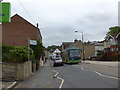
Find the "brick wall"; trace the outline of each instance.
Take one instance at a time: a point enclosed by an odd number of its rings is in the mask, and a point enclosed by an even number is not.
[[[27,21],[20,16],[16,14],[17,15],[13,16],[11,20],[13,21],[10,23],[6,23],[2,24],[2,39],[3,39],[2,43],[5,44],[15,46],[27,46],[28,44],[28,38],[30,38],[30,40],[36,40],[36,36],[38,32],[38,38],[42,43],[42,39],[41,34],[38,30],[37,28]]]

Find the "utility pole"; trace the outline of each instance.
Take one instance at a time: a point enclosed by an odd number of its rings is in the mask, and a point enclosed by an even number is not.
[[[84,52],[85,54],[84,49],[84,39],[83,32],[79,32],[82,34],[82,50],[83,62],[85,60],[84,55],[85,55]],[[78,33],[78,31],[74,31],[77,33]]]
[[[30,38],[28,38],[28,62],[30,59]]]
[[[84,52],[85,54],[84,49],[84,39],[83,32],[81,32],[82,34],[82,43],[83,55],[83,62],[84,60]]]

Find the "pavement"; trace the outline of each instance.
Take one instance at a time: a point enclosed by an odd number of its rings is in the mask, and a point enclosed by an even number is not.
[[[34,74],[29,78],[27,80],[18,82],[18,85],[13,89],[22,88],[57,88],[58,85],[59,87],[60,80],[55,79],[57,78],[52,78],[54,77],[56,73],[52,71],[52,65],[51,67],[49,62],[48,62],[43,66],[45,67],[43,67],[36,72],[34,73],[36,74]],[[54,82],[56,84],[54,87]]]
[[[84,62],[92,64],[102,65],[110,67],[113,67],[120,68],[120,62],[116,61],[96,61],[84,60],[86,61],[82,61]]]
[[[52,62],[51,60],[47,60],[47,62],[43,68],[38,71],[30,78],[29,79],[22,82],[18,82],[18,86],[17,86],[13,89],[22,88],[118,88],[118,77],[114,76],[113,74],[115,71],[117,67],[113,65],[112,67],[107,67],[109,66],[105,64],[100,65],[93,63],[95,64],[88,62],[83,62],[79,64],[67,65],[69,64],[64,64],[64,66],[53,67]],[[102,73],[105,72],[107,73]],[[109,71],[110,70],[112,71]],[[113,73],[110,73],[111,72]]]
[[[12,82],[8,82],[2,81],[2,65],[0,65],[0,90],[3,89],[13,88],[17,83],[16,81]]]

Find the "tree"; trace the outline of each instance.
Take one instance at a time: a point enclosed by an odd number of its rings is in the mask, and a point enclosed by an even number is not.
[[[33,45],[29,46],[33,49],[34,53],[34,58],[36,62],[39,62],[41,56],[44,50],[44,47],[40,41],[38,39],[37,44],[36,46]]]
[[[120,27],[118,26],[113,27],[109,28],[108,34],[115,34],[119,32],[120,32]]]
[[[48,46],[47,49],[47,51],[55,51],[53,50],[57,49],[61,50],[61,46],[51,45],[53,46]]]

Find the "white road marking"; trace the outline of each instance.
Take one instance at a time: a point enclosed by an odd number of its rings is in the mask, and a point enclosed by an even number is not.
[[[101,76],[105,76],[100,73],[96,71],[94,71],[95,73]]]
[[[99,75],[103,77],[106,77],[114,79],[120,79],[120,78],[110,76],[106,75],[104,75],[96,71],[89,70],[83,69],[85,68],[81,67],[82,70],[94,72]]]
[[[59,77],[56,77],[61,80],[62,80],[61,84],[60,84],[59,88],[62,88],[64,81],[65,80]]]
[[[55,77],[58,77],[56,76],[60,73],[54,70],[52,71],[55,72],[56,72]]]
[[[61,80],[62,80],[60,85],[59,88],[62,88],[64,81],[65,80],[59,77],[56,76],[60,73],[54,70],[52,71],[55,72],[56,72],[55,77]]]
[[[4,90],[7,90],[16,84],[17,82],[15,80],[15,82],[11,84],[11,85],[7,87],[8,88]]]
[[[119,79],[119,78],[106,75],[102,75],[102,74],[96,71],[93,71],[96,73],[101,76],[106,77],[112,78],[115,79]]]
[[[82,68],[81,66],[82,70],[84,70],[83,66]]]

